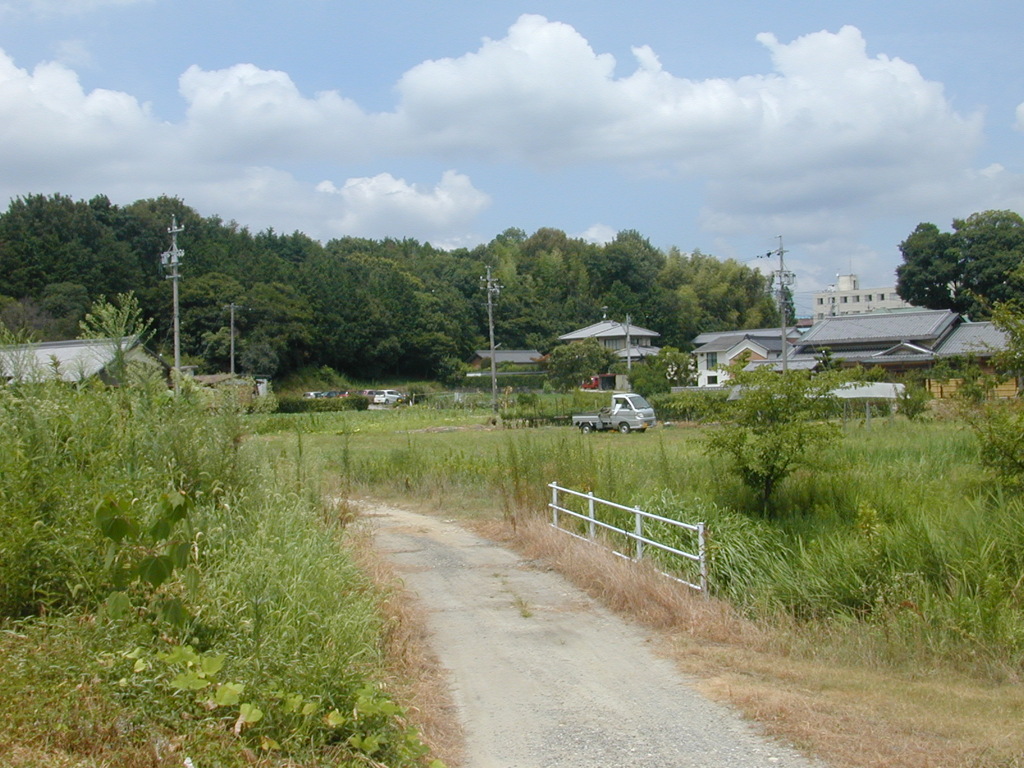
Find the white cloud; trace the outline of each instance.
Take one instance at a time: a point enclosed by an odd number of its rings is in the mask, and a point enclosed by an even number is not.
[[[611,227],[600,223],[593,225],[583,232],[579,237],[588,242],[598,244],[605,244],[609,243],[615,239],[617,232]]]
[[[1024,103],[1022,103],[1016,107],[1016,117],[1015,128],[1018,130],[1024,130]]]
[[[553,167],[615,165],[629,173],[695,179],[707,184],[703,226],[717,235],[786,232],[808,242],[854,241],[867,222],[879,216],[939,209],[957,214],[981,208],[972,201],[992,200],[995,208],[1022,197],[1021,178],[1001,169],[972,170],[971,160],[983,137],[981,116],[957,114],[938,83],[926,80],[914,66],[897,58],[871,54],[857,28],[809,34],[785,44],[769,33],[758,37],[770,57],[772,71],[740,78],[693,80],[667,72],[648,45],[633,48],[634,70],[620,75],[614,57],[596,52],[572,26],[525,14],[499,39],[485,39],[478,48],[459,57],[422,62],[397,81],[395,109],[373,114],[335,90],[305,95],[288,73],[241,63],[217,71],[190,66],[178,79],[186,111],[181,123],[166,123],[130,94],[100,89],[86,92],[68,62],[87,62],[85,49],[69,43],[58,63],[42,63],[29,73],[0,52],[0,191],[18,195],[35,191],[92,194],[122,189],[127,199],[165,192],[242,223],[305,231],[316,237],[350,234],[411,236],[450,241],[466,236],[490,199],[462,173],[448,171],[432,187],[393,176],[407,157],[452,168],[478,161],[514,162],[544,172]],[[355,162],[375,175],[319,184],[300,178],[298,168],[343,168]],[[81,0],[66,5],[80,10],[133,0]],[[38,0],[0,6],[41,9],[55,4]],[[1024,103],[1017,110],[1017,127],[1024,129]]]
[[[317,186],[318,192],[336,197],[340,205],[329,227],[336,232],[368,237],[382,237],[402,232],[427,240],[446,240],[451,232],[464,231],[481,211],[489,205],[490,197],[474,188],[467,176],[448,170],[433,188],[425,189],[385,173],[373,177],[349,179],[341,188],[326,180]]]

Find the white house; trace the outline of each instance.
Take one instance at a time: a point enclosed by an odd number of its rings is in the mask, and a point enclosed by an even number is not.
[[[749,353],[749,361],[754,362],[779,360],[782,349],[780,328],[772,329],[757,329],[723,332],[710,332],[701,334],[694,339],[697,376],[697,387],[716,387],[721,386],[730,378],[724,369],[745,353]],[[797,329],[788,329],[787,334],[790,344],[800,337]]]

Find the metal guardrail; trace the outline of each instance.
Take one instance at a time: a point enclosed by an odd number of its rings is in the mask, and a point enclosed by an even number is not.
[[[547,484],[552,491],[552,500],[548,506],[552,511],[552,527],[584,541],[596,542],[597,530],[601,529],[621,534],[634,543],[634,550],[632,555],[612,550],[615,555],[635,561],[643,560],[645,547],[650,546],[662,551],[675,555],[695,564],[698,572],[698,584],[688,581],[670,573],[661,572],[666,576],[708,596],[708,574],[706,552],[705,526],[703,522],[690,524],[646,512],[636,507],[629,507],[594,496],[592,492],[585,493],[562,487],[554,482]],[[647,537],[644,532],[644,521],[656,521],[696,534],[697,553],[687,552]],[[612,525],[597,518],[595,509],[599,504],[634,515],[634,529],[630,531]],[[586,538],[559,525],[559,514],[567,515],[587,523]],[[582,514],[559,503],[559,493],[587,500],[587,514]]]

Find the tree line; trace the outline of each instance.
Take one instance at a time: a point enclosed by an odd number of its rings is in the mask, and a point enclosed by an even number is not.
[[[17,197],[0,216],[0,320],[10,331],[26,333],[40,341],[76,338],[78,325],[96,299],[132,292],[155,329],[152,342],[162,352],[172,348],[172,287],[159,258],[169,248],[172,217],[181,225],[180,338],[183,361],[204,373],[228,370],[231,342],[230,313],[235,306],[236,370],[280,377],[307,365],[326,366],[361,379],[394,376],[443,378],[457,371],[474,350],[487,347],[488,321],[482,279],[489,265],[501,288],[494,309],[495,336],[503,348],[553,349],[560,335],[603,318],[624,319],[659,332],[658,344],[686,350],[696,335],[705,331],[774,326],[779,318],[767,277],[746,265],[697,252],[658,249],[636,230],[621,231],[609,244],[591,243],[545,227],[530,235],[513,227],[473,249],[444,250],[412,239],[337,238],[323,244],[302,233],[253,232],[235,222],[203,216],[177,198],[161,197],[118,206],[101,194],[87,201],[58,194]]]

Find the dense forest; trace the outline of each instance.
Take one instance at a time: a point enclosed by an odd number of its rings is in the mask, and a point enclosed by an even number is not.
[[[9,329],[42,341],[75,338],[79,322],[94,300],[133,291],[153,325],[152,345],[163,352],[172,347],[172,288],[160,258],[172,246],[168,231],[173,217],[184,230],[181,234],[180,331],[183,360],[203,372],[228,370],[231,304],[235,314],[237,368],[243,372],[280,377],[307,365],[325,366],[361,378],[392,376],[443,378],[487,343],[487,311],[482,279],[488,266],[502,288],[494,306],[495,337],[504,349],[535,348],[547,353],[560,335],[602,318],[625,319],[661,333],[658,345],[687,349],[695,336],[703,331],[772,326],[779,320],[767,277],[746,265],[700,253],[659,250],[637,231],[624,230],[606,245],[593,244],[545,227],[530,235],[513,227],[474,249],[444,250],[409,239],[372,240],[346,237],[321,243],[301,233],[254,232],[216,216],[204,217],[177,198],[161,197],[118,207],[103,195],[81,202],[59,194],[17,197],[0,216],[0,320]]]

